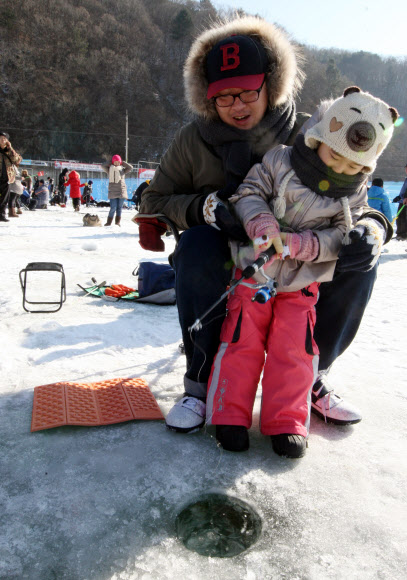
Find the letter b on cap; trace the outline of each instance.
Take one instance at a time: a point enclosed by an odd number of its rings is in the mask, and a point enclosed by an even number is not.
[[[239,46],[235,42],[230,44],[226,44],[220,47],[222,54],[223,65],[221,67],[221,71],[229,70],[234,69],[238,67],[240,63],[240,57],[238,56],[239,52]]]

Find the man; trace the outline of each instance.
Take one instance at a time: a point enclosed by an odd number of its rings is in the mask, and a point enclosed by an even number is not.
[[[36,190],[36,197],[37,205],[38,209],[47,209],[49,201],[49,189],[45,183],[44,179],[40,179],[39,182],[39,186]]]
[[[9,134],[0,130],[0,222],[9,222],[6,216],[6,208],[8,207],[9,195],[9,184],[14,183],[16,175],[14,165],[18,166],[23,158],[20,155],[14,151],[9,140]]]
[[[196,119],[180,130],[163,158],[148,189],[143,193],[140,213],[164,213],[184,231],[173,257],[176,279],[177,303],[187,362],[187,370],[184,380],[185,395],[171,410],[166,419],[167,427],[178,432],[190,432],[204,426],[207,383],[213,359],[219,345],[219,335],[225,313],[225,302],[214,309],[199,331],[189,331],[195,320],[221,296],[230,280],[232,266],[227,238],[244,239],[245,233],[229,211],[227,202],[254,163],[260,162],[266,151],[280,143],[291,145],[306,116],[295,112],[294,98],[302,84],[303,74],[299,67],[300,55],[281,30],[259,18],[243,17],[217,26],[201,34],[192,46],[184,70],[186,98]],[[312,393],[312,411],[325,419],[339,424],[356,423],[361,420],[360,412],[333,393],[324,382],[324,375],[339,354],[345,350],[355,336],[371,293],[376,276],[372,244],[368,243],[364,228],[353,233],[355,238],[360,232],[360,240],[342,250],[333,282],[321,284],[315,337],[320,350],[319,376]],[[372,210],[366,217],[380,221],[387,241],[391,226],[381,214]],[[157,242],[149,229],[152,243]],[[140,238],[144,226],[141,219]]]

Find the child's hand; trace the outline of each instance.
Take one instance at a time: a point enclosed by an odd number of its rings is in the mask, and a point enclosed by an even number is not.
[[[282,239],[279,235],[271,239],[267,234],[263,234],[262,236],[257,238],[253,240],[253,246],[255,250],[255,258],[257,259],[258,255],[263,252],[267,250],[273,244],[276,251],[275,259],[280,259],[282,255],[283,251],[283,244]]]
[[[302,261],[312,261],[318,256],[319,250],[319,242],[317,236],[315,236],[311,230],[306,230],[300,233],[291,233],[281,232],[281,238],[289,250],[289,257],[292,259],[296,259]]]
[[[280,235],[280,230],[278,222],[272,213],[263,213],[250,220],[246,226],[246,230],[249,237],[253,242],[254,247],[257,258],[260,253],[268,249],[272,245],[274,245],[276,252],[274,259],[281,257],[283,250],[283,246]]]

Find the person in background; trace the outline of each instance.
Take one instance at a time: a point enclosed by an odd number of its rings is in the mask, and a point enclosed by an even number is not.
[[[31,195],[32,187],[32,179],[27,170],[25,169],[23,169],[21,173],[22,178],[25,182],[26,184],[26,188],[29,194]]]
[[[22,160],[22,157],[13,148],[9,139],[9,134],[3,131],[0,131],[0,222],[9,222],[6,216],[6,210],[8,206],[9,198],[9,184],[15,183],[16,169]]]
[[[108,174],[109,183],[108,186],[108,198],[110,201],[110,209],[105,226],[111,226],[113,219],[116,213],[115,221],[115,225],[120,225],[122,210],[124,201],[128,199],[127,191],[125,181],[125,175],[133,170],[133,166],[122,160],[121,155],[113,155],[111,162],[111,164],[102,165],[103,171]]]
[[[17,195],[15,204],[16,208],[16,213],[20,215],[23,213],[21,207],[21,196],[24,189],[23,187],[17,187],[18,191]],[[19,176],[19,179],[20,183],[24,180],[26,184],[27,189],[29,185],[29,193],[31,190],[31,186],[32,182],[31,178],[28,174],[28,170],[22,170],[21,172],[21,176]],[[19,175],[18,172],[16,178]]]
[[[8,212],[9,217],[19,217],[22,213],[20,206],[20,198],[24,190],[22,183],[22,177],[19,172],[18,167],[15,170],[15,178],[14,182],[9,184],[9,200],[8,204],[9,214]]]
[[[36,190],[36,197],[37,205],[38,209],[47,209],[47,208],[49,201],[49,190],[47,185],[45,184],[44,179],[40,179],[39,182],[39,186]]]
[[[403,183],[402,187],[398,196],[392,200],[395,202],[400,202],[397,210],[398,216],[396,220],[396,240],[407,240],[407,176]],[[407,174],[407,163],[405,168],[406,176]]]
[[[145,189],[149,186],[151,180],[149,179],[144,182],[141,183],[135,191],[134,193],[131,201],[135,204],[135,209],[138,211],[140,207],[142,194]]]
[[[59,204],[60,202],[60,195],[58,189],[55,189],[53,194],[50,198],[49,202],[51,206],[55,206]]]
[[[23,191],[21,195],[21,202],[31,211],[35,211],[35,208],[37,203],[36,199],[32,198],[29,191],[28,191],[25,180],[22,181]]]
[[[32,192],[35,197],[36,193],[36,192],[39,187],[40,187],[39,177],[40,176],[36,175],[34,177],[33,189]]]
[[[66,183],[68,179],[67,175],[68,173],[68,169],[64,168],[61,172],[58,177],[58,190],[60,195],[60,199],[59,203],[64,204],[66,204],[67,200],[66,189]]]
[[[219,346],[220,331],[226,311],[224,301],[213,310],[210,321],[198,332],[189,330],[194,321],[224,293],[231,277],[231,258],[228,239],[247,239],[245,230],[233,215],[228,201],[254,164],[259,163],[266,152],[279,144],[292,145],[300,127],[309,116],[296,112],[295,97],[302,84],[301,58],[298,47],[291,43],[282,30],[260,18],[245,16],[220,23],[203,32],[193,43],[184,67],[184,79],[186,99],[195,119],[180,129],[162,159],[149,186],[143,193],[140,212],[144,214],[163,213],[184,231],[173,255],[172,264],[176,272],[177,305],[186,357],[186,373],[184,379],[184,394],[166,416],[167,428],[189,434],[205,424],[207,384],[213,360]],[[358,423],[362,415],[355,407],[336,394],[326,381],[325,375],[338,356],[346,350],[356,335],[373,288],[377,273],[376,240],[372,241],[366,226],[354,232],[354,243],[342,247],[332,281],[321,283],[314,336],[320,352],[319,373],[312,391],[312,412],[324,420],[339,424]],[[362,218],[374,227],[377,221],[383,227],[383,236],[377,242],[381,244],[392,234],[392,226],[381,213],[370,208]],[[159,230],[156,238],[147,222],[150,249],[161,241]],[[143,222],[139,222],[140,242],[143,237]]]
[[[390,222],[392,221],[392,214],[391,210],[390,201],[388,194],[383,187],[384,184],[382,178],[374,178],[372,182],[372,186],[368,189],[368,202],[369,206],[383,213]]]
[[[74,170],[69,173],[69,178],[67,182],[66,180],[65,187],[70,186],[70,196],[72,200],[74,211],[80,211],[80,205],[81,195],[80,188],[84,187],[86,183],[80,184],[80,174]]]
[[[92,195],[93,186],[93,182],[94,181],[90,180],[85,184],[85,186],[82,197],[82,204],[86,204],[86,207],[89,207],[91,201],[94,201]]]
[[[50,198],[53,196],[55,185],[54,187],[54,182],[53,178],[49,177],[47,179],[47,186],[49,190],[49,196]]]
[[[30,198],[31,200],[30,195],[28,191],[26,182],[24,180],[21,182],[23,187],[23,191],[21,195],[21,201],[25,208],[26,206],[27,210],[29,208]]]

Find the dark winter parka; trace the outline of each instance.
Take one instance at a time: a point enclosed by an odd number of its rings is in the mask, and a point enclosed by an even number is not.
[[[300,66],[302,58],[296,47],[291,44],[283,31],[257,17],[243,17],[210,29],[200,36],[192,46],[184,68],[184,83],[188,107],[195,116],[195,120],[180,129],[162,159],[149,186],[143,193],[140,209],[141,214],[164,213],[182,230],[204,222],[199,210],[203,198],[226,186],[225,166],[222,158],[202,135],[202,125],[216,123],[223,125],[220,121],[213,101],[207,99],[206,56],[217,42],[233,34],[240,34],[252,36],[262,43],[269,57],[270,68],[265,77],[269,103],[264,119],[270,114],[278,117],[278,113],[292,106],[291,131],[282,138],[271,129],[265,132],[260,123],[252,130],[240,132],[239,139],[245,133],[253,153],[252,164],[260,162],[265,153],[279,144],[292,145],[299,130],[310,115],[303,113],[295,113],[294,99],[302,84],[303,76]],[[382,223],[386,231],[386,242],[392,237],[392,226],[381,213],[371,209],[360,217],[372,217]],[[249,170],[251,166],[241,176],[241,183]]]
[[[143,194],[140,213],[164,213],[182,229],[187,229],[190,225],[199,223],[200,217],[198,211],[202,198],[226,185],[225,168],[222,158],[202,135],[201,124],[220,121],[214,103],[206,97],[208,85],[205,67],[206,55],[218,41],[233,34],[241,34],[253,36],[262,43],[270,59],[270,71],[267,75],[266,84],[269,101],[269,109],[276,117],[289,106],[292,113],[290,117],[290,126],[283,141],[273,130],[261,131],[252,130],[245,132],[237,129],[239,139],[247,137],[253,152],[253,163],[260,160],[267,150],[280,143],[292,144],[297,131],[307,115],[299,114],[295,120],[294,98],[302,83],[303,76],[299,66],[300,57],[298,51],[289,41],[285,34],[270,23],[255,17],[244,17],[212,28],[198,38],[192,46],[184,70],[184,81],[187,102],[190,110],[195,116],[195,120],[181,129],[165,154],[149,186]]]
[[[74,199],[80,198],[81,196],[80,188],[84,187],[85,183],[81,184],[80,181],[80,174],[73,170],[69,174],[69,178],[67,182],[66,181],[66,186],[70,186],[70,197]]]
[[[60,192],[65,192],[66,186],[66,182],[68,178],[67,176],[68,170],[66,167],[59,175],[58,180],[58,188]]]

